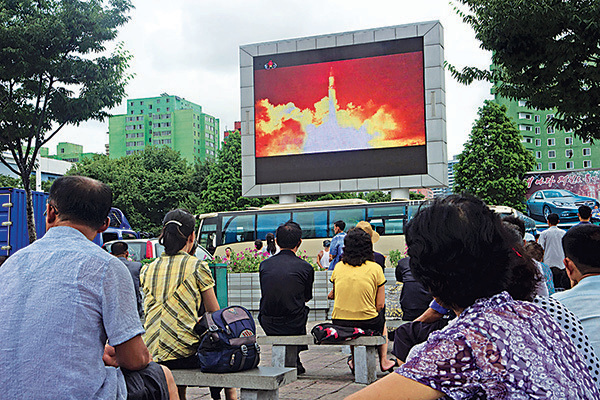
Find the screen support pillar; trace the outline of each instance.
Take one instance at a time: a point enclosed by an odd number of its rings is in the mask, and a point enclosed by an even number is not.
[[[408,188],[404,188],[402,189],[392,189],[391,192],[391,199],[394,200],[400,200],[404,199],[408,200],[409,198],[409,190]]]
[[[291,204],[296,203],[296,195],[280,195],[279,198],[279,204]]]

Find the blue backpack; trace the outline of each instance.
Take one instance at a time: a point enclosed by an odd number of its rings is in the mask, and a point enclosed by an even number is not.
[[[197,353],[199,360],[201,372],[236,372],[254,368],[260,363],[260,349],[256,341],[256,327],[253,317],[243,306],[231,306],[214,312],[206,312],[196,325],[194,329],[201,337]]]

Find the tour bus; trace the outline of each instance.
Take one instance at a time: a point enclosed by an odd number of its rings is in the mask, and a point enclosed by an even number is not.
[[[265,240],[267,233],[275,233],[278,226],[290,220],[297,222],[302,228],[302,244],[300,249],[315,260],[319,252],[323,249],[322,244],[325,239],[330,239],[334,236],[333,223],[339,220],[346,222],[346,231],[354,226],[360,221],[367,220],[380,235],[380,240],[374,244],[374,250],[388,256],[390,250],[405,251],[404,227],[406,223],[418,210],[420,206],[427,202],[420,200],[371,203],[361,199],[347,199],[287,204],[275,204],[247,210],[204,214],[199,215],[200,224],[197,237],[200,245],[216,256],[222,257],[226,247],[230,247],[234,253],[253,247],[256,239]]]

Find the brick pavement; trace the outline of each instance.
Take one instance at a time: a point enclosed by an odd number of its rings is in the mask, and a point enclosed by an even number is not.
[[[299,376],[297,381],[280,388],[279,395],[280,400],[306,400],[321,399],[334,400],[343,399],[347,396],[362,389],[365,385],[354,383],[354,378],[346,364],[347,354],[343,352],[344,347],[332,346],[309,346],[309,350],[301,353],[301,360],[307,371],[304,375]],[[188,388],[187,400],[210,400],[208,388]],[[261,351],[261,358],[260,365],[270,366],[271,360],[271,346],[262,346]],[[308,333],[316,322],[309,322],[307,326]],[[387,375],[378,371],[378,378]],[[258,326],[259,335],[264,334]],[[391,342],[389,347],[391,351]]]

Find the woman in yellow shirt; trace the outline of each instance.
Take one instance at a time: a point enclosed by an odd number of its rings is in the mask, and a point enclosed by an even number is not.
[[[344,251],[342,257],[342,262],[338,264],[334,270],[330,279],[333,284],[333,289],[329,297],[334,299],[334,305],[332,317],[334,324],[342,326],[373,330],[384,336],[385,317],[382,311],[385,305],[385,286],[386,281],[381,267],[373,261],[374,255],[371,237],[363,229],[355,228],[349,231],[344,240]],[[387,348],[385,344],[378,347],[381,371],[391,372],[397,364],[396,360],[387,359]],[[353,358],[351,355],[348,360],[349,368],[353,370]]]

